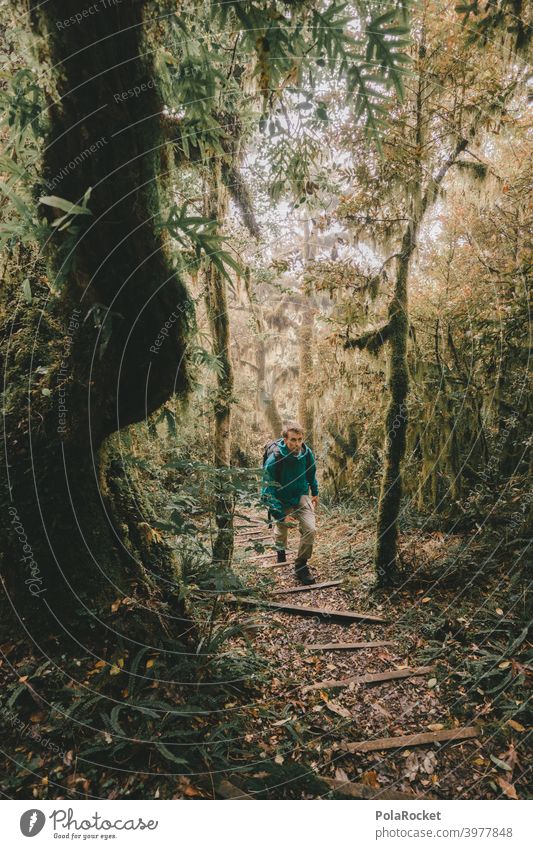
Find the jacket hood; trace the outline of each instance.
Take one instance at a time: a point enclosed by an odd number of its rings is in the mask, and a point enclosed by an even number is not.
[[[283,456],[287,456],[291,453],[287,447],[284,439],[282,439],[280,445],[280,452]],[[304,458],[309,451],[309,447],[304,442],[304,450],[299,453],[298,455],[294,456],[294,459],[299,458]]]

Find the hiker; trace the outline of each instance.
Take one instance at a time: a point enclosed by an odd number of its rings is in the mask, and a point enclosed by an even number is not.
[[[318,503],[318,485],[316,477],[316,465],[313,453],[309,446],[304,443],[304,430],[297,421],[289,421],[283,427],[281,439],[267,443],[263,459],[264,471],[262,494],[262,499],[269,509],[269,514],[274,520],[274,537],[278,563],[286,562],[286,550],[288,529],[296,525],[287,522],[287,518],[292,516],[299,521],[300,543],[295,564],[296,577],[302,584],[312,584],[316,582],[309,570],[307,563],[312,554],[315,531],[315,517],[314,510]]]

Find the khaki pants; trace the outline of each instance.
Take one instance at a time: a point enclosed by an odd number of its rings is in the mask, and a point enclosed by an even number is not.
[[[298,520],[300,533],[300,543],[297,556],[297,560],[307,560],[311,558],[316,528],[315,519],[315,515],[311,499],[309,495],[302,495],[298,505],[285,508],[285,517],[291,516]],[[287,548],[287,542],[288,528],[282,522],[274,522],[274,540],[277,550],[283,550]]]

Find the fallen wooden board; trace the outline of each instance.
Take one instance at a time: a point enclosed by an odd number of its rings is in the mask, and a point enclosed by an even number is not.
[[[272,592],[273,595],[303,592],[341,585],[343,580],[334,580],[332,581],[328,581],[311,585],[306,585],[284,589],[279,589]]]
[[[348,650],[386,646],[394,644],[394,641],[375,641],[373,642],[343,643],[309,644],[304,646],[304,649],[312,651],[341,650]]]
[[[387,788],[375,788],[361,783],[357,783],[320,776],[320,780],[327,784],[332,790],[351,798],[367,800],[415,800],[417,799],[424,800],[428,798],[414,794],[388,790]]]
[[[241,790],[237,787],[227,780],[221,780],[216,789],[217,794],[226,800],[253,800],[253,797]]]
[[[336,680],[327,680],[308,685],[303,688],[304,692],[318,689],[347,687],[350,683],[359,684],[363,684],[376,683],[427,674],[434,671],[434,667],[419,667],[396,670],[392,670],[380,673],[373,673],[365,675]]]
[[[250,606],[261,606],[286,612],[301,615],[316,616],[333,621],[369,621],[382,623],[387,621],[374,615],[347,610],[334,610],[323,608],[306,607],[268,601],[260,599],[250,599],[236,598],[229,601]]]
[[[272,533],[267,527],[260,528],[251,528],[247,530],[241,531],[233,531],[236,538],[242,537],[245,538],[249,536],[263,536],[267,537],[268,536],[272,537]]]
[[[457,741],[468,739],[475,738],[479,735],[478,729],[472,726],[459,728],[392,737],[352,743],[341,743],[339,747],[342,751],[346,751],[351,753],[410,747],[421,745],[428,745],[436,742]]]

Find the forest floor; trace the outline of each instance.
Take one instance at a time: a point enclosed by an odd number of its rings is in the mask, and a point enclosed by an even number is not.
[[[267,659],[274,677],[265,684],[260,699],[249,705],[246,740],[258,742],[264,762],[279,764],[279,771],[260,768],[248,773],[237,785],[253,795],[268,786],[267,797],[291,795],[291,773],[284,778],[283,765],[299,763],[319,777],[335,781],[336,795],[351,795],[357,798],[403,793],[438,799],[527,797],[526,746],[530,735],[518,717],[524,717],[527,699],[513,698],[512,685],[523,683],[531,668],[505,653],[507,629],[521,616],[514,596],[509,591],[509,577],[501,560],[481,586],[475,572],[489,560],[493,545],[477,540],[477,533],[452,535],[415,529],[403,536],[401,557],[406,579],[394,592],[376,591],[372,566],[374,522],[342,512],[319,508],[317,541],[311,564],[317,582],[342,581],[340,585],[285,594],[279,592],[297,587],[291,564],[276,565],[268,529],[263,534],[264,555],[256,552],[263,547],[255,532],[239,531],[236,569],[244,584],[269,601],[334,610],[353,610],[384,618],[384,624],[366,621],[343,624],[314,615],[306,616],[259,608],[250,618],[248,630],[253,647]],[[476,728],[476,738],[348,753],[343,744],[464,727]],[[330,686],[330,681],[422,666],[428,672],[398,680]],[[315,650],[315,644],[388,642],[384,645],[348,650]],[[299,531],[290,530],[289,544],[295,552]],[[235,621],[243,618],[242,609],[229,615]],[[265,519],[249,510],[251,522]],[[524,650],[526,633],[520,632],[520,647]],[[317,797],[313,788],[303,798]],[[307,691],[305,685],[325,684]]]
[[[263,516],[247,506],[238,511],[232,593],[191,583],[189,599],[198,614],[199,642],[162,641],[160,648],[129,649],[126,640],[110,639],[95,630],[87,643],[66,645],[60,635],[51,633],[37,649],[22,629],[14,627],[0,647],[0,666],[3,794],[9,798],[238,798],[402,798],[406,794],[432,799],[529,798],[527,755],[528,678],[531,673],[531,644],[527,640],[526,573],[517,551],[478,531],[449,534],[404,522],[400,562],[404,580],[393,592],[375,589],[372,562],[374,518],[353,508],[320,506],[312,569],[319,582],[341,581],[334,586],[283,595],[279,591],[297,587],[291,564],[275,565]],[[475,729],[471,738],[348,753],[345,745],[399,736],[465,728]],[[335,610],[352,610],[384,620],[341,623],[318,614],[305,616],[254,605],[251,599]],[[331,686],[331,680],[425,667],[423,674],[377,682]],[[320,650],[310,645],[377,641],[383,645],[345,650]],[[115,603],[117,618],[132,610],[135,601],[128,597]],[[241,530],[247,521],[263,525],[256,531]],[[299,535],[291,529],[289,543],[293,551]]]

